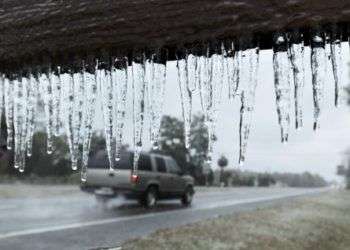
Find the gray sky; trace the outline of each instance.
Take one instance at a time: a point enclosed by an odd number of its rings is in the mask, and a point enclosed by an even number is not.
[[[320,174],[329,180],[336,178],[335,171],[336,166],[343,158],[342,153],[350,144],[350,110],[345,105],[337,109],[334,106],[334,82],[330,63],[328,67],[328,78],[326,78],[324,107],[322,111],[321,128],[317,133],[312,130],[313,120],[313,109],[310,64],[310,51],[307,47],[305,52],[306,64],[306,79],[303,102],[304,110],[304,129],[295,132],[294,125],[294,107],[291,111],[292,120],[288,145],[281,145],[280,140],[280,131],[277,120],[272,63],[272,51],[261,51],[256,99],[256,105],[248,147],[246,161],[242,169],[261,171],[298,172],[308,171]],[[228,157],[230,167],[238,167],[239,137],[238,131],[240,102],[238,99],[231,101],[227,99],[227,85],[222,96],[224,97],[217,127],[218,140],[214,149],[214,164],[221,153]],[[164,108],[164,114],[175,116],[181,119],[181,112],[180,95],[177,80],[176,62],[169,62],[167,72],[167,81]],[[347,43],[343,43],[343,84],[348,82],[348,73],[349,49]],[[125,141],[131,144],[131,103],[129,102]],[[199,92],[195,92],[193,112],[200,111]],[[102,116],[98,115],[97,120],[100,126]],[[146,139],[145,149],[151,147]]]

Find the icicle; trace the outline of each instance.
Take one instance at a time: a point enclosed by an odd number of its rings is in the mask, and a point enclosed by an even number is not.
[[[13,144],[14,137],[13,124],[13,111],[14,85],[13,80],[8,79],[10,78],[5,78],[5,95],[4,99],[5,103],[5,114],[6,118],[7,134],[7,150],[11,150],[14,145]]]
[[[312,37],[311,44],[311,61],[312,81],[313,89],[314,111],[314,130],[319,129],[319,123],[321,110],[323,101],[324,89],[324,83],[326,76],[326,69],[327,71],[326,61],[325,44],[324,39],[320,33],[316,32]]]
[[[80,156],[80,151],[79,147],[82,143],[83,137],[82,139],[83,129],[83,114],[84,104],[85,88],[84,75],[83,73],[85,68],[81,68],[78,73],[73,74],[73,92],[74,98],[72,122],[72,148],[74,156],[74,160],[78,163]],[[74,170],[76,170],[78,166],[73,166],[72,163],[72,168],[74,167]]]
[[[234,99],[234,98],[237,94],[239,86],[239,62],[237,54],[234,49],[234,46],[232,42],[231,50],[228,51],[225,60],[226,71],[225,74],[227,78],[227,81],[229,92],[228,94],[230,99]]]
[[[186,58],[186,62],[188,81],[188,86],[189,90],[193,93],[196,90],[198,82],[198,72],[197,68],[198,66],[197,57],[192,54],[188,54]]]
[[[63,90],[64,96],[63,108],[64,112],[64,123],[66,128],[66,132],[69,149],[71,158],[71,167],[73,170],[77,170],[78,166],[78,159],[73,147],[74,137],[74,115],[75,97],[74,88],[75,90],[74,84],[75,86],[74,78],[72,73],[68,73],[70,74],[65,74],[65,79],[67,79],[63,82],[64,92]]]
[[[156,63],[153,58],[146,64],[146,68],[149,76],[148,83],[148,92],[150,120],[150,140],[154,149],[158,149],[158,140],[161,123],[162,114],[164,97],[165,90],[166,76],[166,64]]]
[[[92,126],[94,121],[95,113],[95,109],[97,89],[97,81],[96,76],[97,78],[96,72],[93,74],[83,71],[84,81],[86,85],[85,90],[85,98],[83,114],[83,122],[84,126],[83,131],[83,139],[82,158],[81,179],[84,183],[87,178],[87,170],[88,160],[91,142],[92,132]]]
[[[303,127],[303,114],[302,107],[303,107],[302,103],[305,79],[304,58],[304,45],[301,35],[297,33],[292,34],[291,44],[289,50],[290,55],[289,55],[293,71],[294,81],[294,94],[295,116],[295,128],[298,129]]]
[[[60,127],[61,123],[60,119],[61,105],[61,82],[60,71],[62,70],[58,66],[56,72],[52,75],[53,83],[53,107],[54,115],[53,122],[54,134],[55,136],[59,136],[60,132]]]
[[[145,85],[146,87],[145,78],[145,72],[144,55],[142,55],[140,60],[137,62],[134,61],[132,64],[132,80],[133,102],[133,125],[134,153],[134,157],[133,172],[135,173],[137,172],[138,164],[139,157],[142,149],[142,139],[144,118],[145,98]]]
[[[26,149],[27,155],[29,158],[32,154],[32,148],[34,132],[35,124],[35,118],[36,114],[35,114],[37,98],[37,90],[38,82],[37,78],[32,75],[34,74],[30,74],[28,81],[28,92],[27,97],[28,95],[27,104],[27,115],[26,120],[27,118],[26,141]]]
[[[196,83],[190,82],[196,80],[193,77],[191,81],[189,69],[190,68],[192,69],[194,59],[190,59],[191,65],[188,64],[188,54],[186,54],[186,59],[177,59],[178,81],[181,95],[182,117],[183,115],[184,124],[185,142],[185,146],[188,150],[190,147],[190,137],[191,133],[190,131],[192,116],[192,95],[193,87]],[[192,70],[191,69],[191,74],[194,74]]]
[[[4,74],[0,73],[0,127],[2,123],[2,116],[4,112],[5,105],[4,101],[5,95],[5,78]]]
[[[287,40],[284,35],[277,35],[274,40],[274,48],[273,63],[275,82],[275,86],[276,100],[278,119],[281,131],[281,139],[282,143],[286,143],[288,140],[289,129],[290,123],[290,100],[291,96],[290,81],[290,63],[287,50],[288,49]]]
[[[53,149],[53,130],[54,116],[53,118],[54,113],[53,108],[54,108],[53,103],[54,102],[53,97],[53,74],[51,70],[52,69],[48,69],[42,76],[40,80],[44,90],[43,92],[44,96],[43,96],[45,115],[46,126],[47,142],[47,154],[51,154]]]
[[[257,77],[259,61],[259,51],[257,47],[252,49],[248,49],[241,51],[239,51],[237,56],[239,61],[239,75],[240,83],[242,88],[241,97],[240,124],[239,130],[240,132],[240,144],[239,163],[241,166],[244,162],[247,148],[247,144],[251,126],[252,114],[254,110],[255,100],[255,92],[257,84]]]
[[[332,39],[331,44],[331,59],[335,84],[335,106],[338,107],[339,103],[343,103],[346,98],[344,95],[345,93],[344,87],[340,85],[342,85],[342,49],[341,40],[339,39]]]
[[[118,163],[121,157],[121,151],[123,140],[123,132],[125,120],[126,106],[126,102],[128,85],[127,58],[121,58],[114,61],[115,66],[112,72],[113,79],[115,91],[115,99],[114,103],[116,110],[115,109],[116,114],[115,137],[116,138],[115,159]]]
[[[224,76],[224,50],[223,46],[218,54],[214,54],[209,58],[201,57],[200,62],[201,73],[200,82],[200,92],[201,102],[203,107],[203,111],[205,115],[205,121],[208,131],[208,147],[207,160],[210,164],[212,160],[213,146],[213,142],[216,140],[215,131],[217,121],[217,117],[221,100],[223,84]]]
[[[26,90],[26,86],[27,82],[21,76],[17,78],[19,79],[14,80],[14,102],[13,121],[15,138],[14,139],[14,167],[19,169],[20,173],[24,171],[25,163],[25,133],[26,125],[25,127],[26,121],[26,97],[27,95]]]
[[[113,110],[114,100],[113,96],[114,94],[114,86],[113,81],[111,75],[111,69],[100,69],[97,76],[102,102],[102,108],[104,120],[104,127],[106,142],[106,148],[108,156],[110,170],[113,171],[114,167],[115,151],[115,141],[113,136],[114,132],[114,108]]]

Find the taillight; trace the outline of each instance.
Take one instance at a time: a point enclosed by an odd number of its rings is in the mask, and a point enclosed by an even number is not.
[[[131,174],[131,175],[130,179],[131,183],[137,183],[138,182],[140,177],[136,174]]]

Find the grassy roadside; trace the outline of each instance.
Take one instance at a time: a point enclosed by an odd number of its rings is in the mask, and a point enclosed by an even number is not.
[[[253,249],[266,250],[275,249],[282,250],[298,250],[303,249],[314,250],[323,250],[350,249],[350,192],[342,191],[333,191],[313,197],[295,199],[276,205],[266,208],[253,211],[240,213],[235,215],[225,216],[173,229],[164,230],[160,230],[144,238],[131,240],[125,243],[121,249],[150,249],[154,250],[187,249],[199,249],[203,250],[222,249],[240,249],[249,250]]]

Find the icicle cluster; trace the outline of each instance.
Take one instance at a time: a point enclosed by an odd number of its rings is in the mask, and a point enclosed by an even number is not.
[[[143,146],[144,120],[147,115],[150,122],[150,139],[153,149],[159,149],[158,142],[162,116],[166,79],[166,61],[158,52],[146,57],[146,52],[141,52],[130,58],[116,58],[108,56],[100,61],[91,60],[83,61],[74,67],[66,69],[48,64],[39,69],[27,69],[16,74],[0,74],[0,111],[5,113],[7,130],[7,149],[14,151],[14,166],[24,172],[26,157],[31,157],[37,105],[42,103],[45,113],[45,124],[47,137],[46,152],[51,155],[54,151],[54,138],[66,134],[70,154],[72,170],[81,169],[81,181],[87,180],[89,154],[92,136],[97,98],[101,100],[106,146],[110,170],[118,169],[118,164],[121,158],[126,111],[127,97],[132,96],[134,161],[133,172],[137,173],[138,161]],[[206,46],[201,54],[197,55],[191,50],[177,54],[177,69],[184,128],[185,147],[189,150],[191,139],[192,103],[193,94],[198,90],[208,132],[208,162],[212,162],[213,144],[216,138],[215,132],[224,84],[228,83],[228,95],[230,100],[239,95],[241,102],[239,132],[239,164],[245,161],[255,102],[259,61],[259,48],[240,40],[239,46],[230,45],[225,47],[223,43],[218,46]],[[277,114],[283,143],[288,141],[291,117],[292,80],[294,85],[295,129],[303,128],[303,117],[302,102],[305,82],[304,49],[303,35],[297,32],[275,34],[273,41],[273,64]],[[323,101],[324,84],[327,70],[326,36],[321,30],[313,30],[311,34],[311,65],[314,112],[314,130],[319,127]],[[335,31],[329,37],[329,53],[332,66],[335,85],[335,107],[343,102],[345,90],[344,82],[342,78],[342,54],[341,35]],[[132,94],[126,93],[131,83]]]
[[[121,149],[123,138],[123,131],[125,120],[125,113],[128,83],[127,70],[127,58],[115,58],[110,63],[110,65],[102,64],[98,65],[102,68],[97,70],[97,80],[100,92],[100,97],[102,101],[102,107],[104,122],[104,127],[106,142],[106,149],[108,157],[110,170],[113,171],[115,167],[117,167],[120,159]]]

